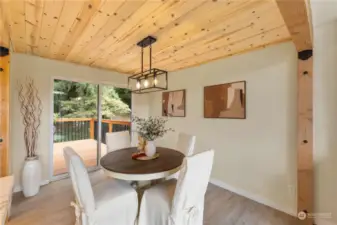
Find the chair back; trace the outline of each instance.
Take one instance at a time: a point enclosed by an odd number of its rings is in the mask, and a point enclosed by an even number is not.
[[[175,224],[202,225],[204,204],[204,198],[208,185],[212,168],[214,155],[214,150],[210,150],[205,152],[188,157],[185,157],[179,176],[176,187],[171,210],[171,218]]]
[[[130,135],[129,131],[121,131],[123,132],[118,132],[106,133],[106,137],[107,151],[108,153],[119,149],[127,148],[131,147],[131,142]]]
[[[94,196],[91,184],[86,167],[81,157],[70,147],[65,147],[63,150],[64,156],[66,163],[67,168],[69,172],[77,202],[87,215],[89,215],[94,212],[95,208],[95,203]]]
[[[186,155],[184,156],[189,156],[193,155],[196,138],[196,136],[191,135],[184,133],[179,133],[177,145],[177,150],[178,150],[184,154]]]

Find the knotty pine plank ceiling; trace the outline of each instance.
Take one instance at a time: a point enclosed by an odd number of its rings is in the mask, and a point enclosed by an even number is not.
[[[140,71],[140,49],[136,46],[137,42],[148,35],[153,35],[159,39],[153,46],[153,63],[155,67],[172,71],[197,65],[216,59],[290,40],[290,36],[276,3],[275,0],[130,0],[1,0],[0,29],[8,29],[13,49],[16,52],[25,53],[53,59],[62,60],[131,74]]]

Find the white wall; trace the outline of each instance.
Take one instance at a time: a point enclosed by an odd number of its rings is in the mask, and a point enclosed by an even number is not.
[[[24,81],[26,76],[30,76],[34,79],[42,101],[43,107],[43,111],[41,121],[40,133],[37,151],[41,159],[43,172],[43,180],[50,179],[51,158],[52,136],[52,96],[53,86],[52,82],[53,78],[62,78],[77,81],[82,81],[94,83],[100,83],[109,84],[121,87],[126,87],[127,77],[125,75],[114,72],[101,70],[69,63],[52,60],[21,54],[12,53],[11,57],[11,61],[10,108],[11,117],[10,124],[10,134],[11,156],[11,166],[12,172],[15,176],[15,184],[20,185],[21,173],[25,157],[25,149],[23,139],[23,129],[22,120],[19,109],[19,105],[16,85],[18,81]]]
[[[197,136],[196,151],[200,152],[211,148],[215,149],[215,160],[213,169],[212,178],[225,187],[261,202],[295,215],[296,209],[296,137],[297,56],[293,43],[285,43],[276,46],[221,60],[193,68],[169,73],[169,86],[170,90],[186,89],[186,118],[169,118],[169,124],[176,132],[157,142],[161,145],[175,147],[177,132],[186,132]],[[203,86],[224,83],[241,80],[247,80],[247,119],[243,120],[233,119],[203,119]],[[151,103],[150,108],[150,115],[161,116],[161,93],[150,94]]]
[[[149,116],[150,112],[149,113],[150,100],[149,95],[145,94],[132,94],[132,116],[136,116],[145,118]],[[138,136],[136,130],[136,125],[133,121],[131,125],[132,135],[132,142],[133,146],[137,146],[138,144]]]
[[[337,93],[337,20],[315,26],[314,31],[315,44],[314,47],[314,139],[315,177],[315,211],[319,213],[331,213],[332,217],[330,221],[337,224],[337,140],[337,103],[336,99]],[[321,222],[317,225],[324,225],[326,222]]]

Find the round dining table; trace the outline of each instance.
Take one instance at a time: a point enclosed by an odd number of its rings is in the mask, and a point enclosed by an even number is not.
[[[157,147],[156,150],[158,154],[159,152],[159,157],[155,159],[145,161],[132,159],[132,154],[138,151],[136,147],[131,147],[110,152],[101,158],[100,162],[101,166],[106,174],[111,177],[124,180],[133,181],[148,181],[161,179],[169,176],[179,171],[182,164],[184,158],[184,154],[176,150],[162,147]]]

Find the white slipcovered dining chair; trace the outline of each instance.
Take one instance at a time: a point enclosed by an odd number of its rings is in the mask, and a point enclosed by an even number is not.
[[[196,140],[196,136],[180,132],[178,138],[176,149],[177,150],[181,152],[186,156],[190,156],[193,155],[194,151],[195,142]],[[179,173],[179,171],[169,176],[167,179],[171,179],[173,178],[178,179]]]
[[[106,179],[92,186],[85,166],[80,156],[70,147],[64,147],[64,156],[72,183],[76,201],[70,204],[75,207],[76,221],[76,225],[109,225],[113,224],[120,225],[135,225],[138,209],[138,199],[136,191],[126,182],[113,179]]]
[[[185,158],[183,164],[178,180],[174,179],[168,180],[145,191],[142,198],[141,202],[138,225],[203,225],[204,198],[207,188],[213,164],[214,153],[213,149],[199,154]]]
[[[190,156],[193,155],[194,151],[195,142],[196,140],[196,136],[195,136],[180,132],[178,137],[177,146],[176,148],[186,156]]]
[[[106,139],[107,149],[107,153],[120,149],[127,148],[131,147],[131,142],[130,135],[129,131],[123,131],[119,132],[116,132],[106,133]]]

